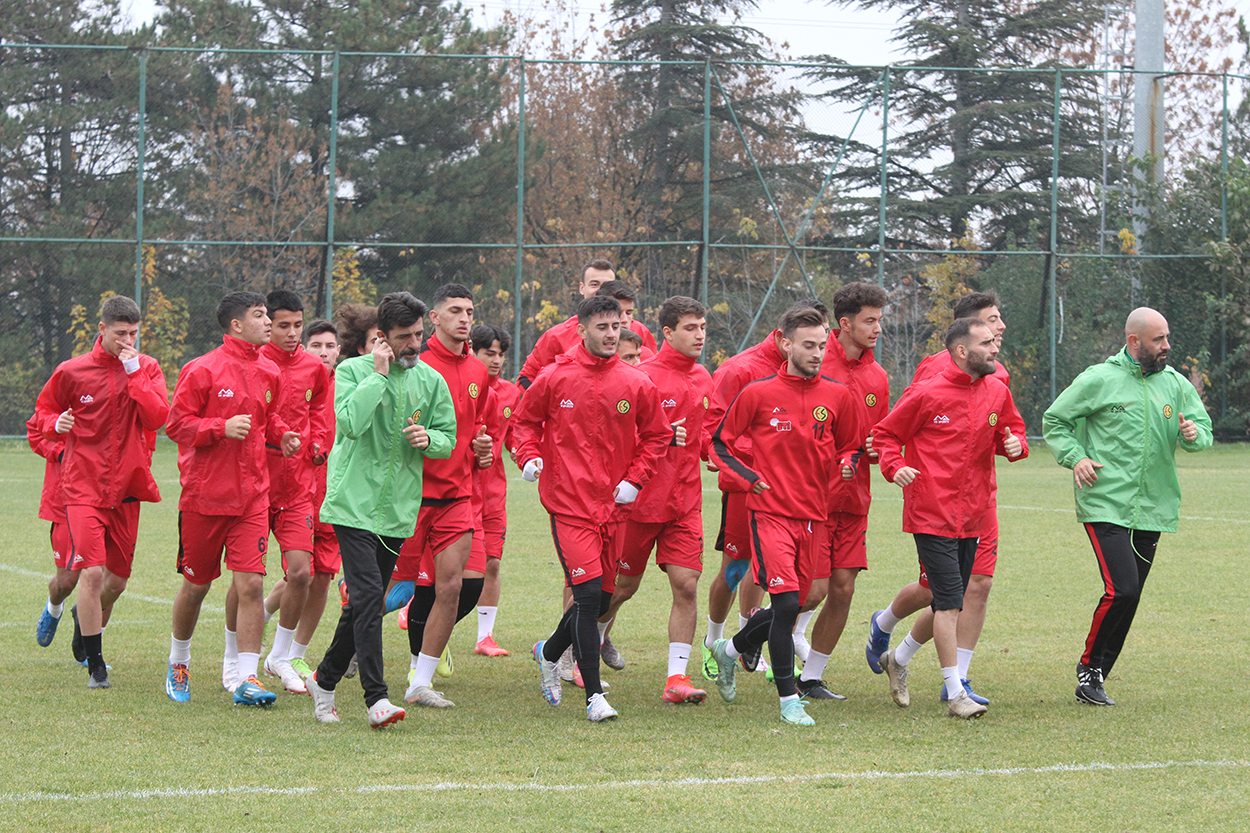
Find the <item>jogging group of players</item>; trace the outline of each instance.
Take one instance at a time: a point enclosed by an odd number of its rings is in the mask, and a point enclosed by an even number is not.
[[[165,691],[178,704],[191,699],[191,644],[204,598],[224,567],[230,571],[221,684],[239,705],[269,705],[278,698],[261,680],[261,669],[289,692],[310,695],[316,720],[337,722],[336,688],[358,672],[370,726],[381,728],[404,718],[404,708],[389,701],[382,651],[382,616],[396,610],[411,644],[406,704],[452,708],[433,678],[453,673],[447,643],[456,623],[476,610],[478,655],[507,656],[494,637],[507,518],[507,456],[538,489],[564,578],[564,613],[549,636],[532,646],[541,695],[558,706],[568,685],[583,689],[589,721],[613,719],[599,665],[625,667],[608,633],[624,603],[636,594],[652,552],[672,591],[665,702],[699,704],[708,696],[687,673],[698,627],[697,593],[704,553],[701,464],[716,473],[722,496],[718,570],[707,586],[707,625],[697,663],[725,701],[736,699],[736,671],[766,670],[778,691],[783,722],[810,726],[809,701],[842,699],[821,678],[846,625],[857,574],[866,567],[872,468],[903,490],[903,530],[915,536],[920,576],[871,617],[865,658],[900,707],[908,707],[907,666],[924,643],[933,640],[944,680],[939,697],[953,717],[978,718],[989,704],[969,683],[969,669],[985,618],[997,556],[995,456],[1020,461],[1030,450],[998,353],[1006,327],[993,292],[959,298],[943,351],[925,359],[892,409],[887,374],[873,357],[889,297],[879,285],[849,282],[833,294],[831,311],[814,298],[792,306],[768,337],[709,372],[700,362],[706,338],[705,308],[691,297],[671,297],[659,306],[660,343],[633,314],[637,296],[604,259],[583,267],[578,314],[542,334],[513,384],[502,377],[511,340],[500,327],[474,323],[473,294],[458,283],[443,285],[426,305],[407,292],[388,293],[375,308],[353,305],[305,325],[302,300],[289,291],[230,293],[217,306],[223,344],[183,367],[170,402],[160,364],[135,349],[141,313],[134,301],[115,295],[104,302],[94,349],[59,365],[38,397],[27,438],[47,463],[39,517],[49,521],[56,571],[35,630],[38,645],[50,646],[74,589],[72,650],[93,689],[110,687],[101,636],[132,571],[141,502],[161,500],[150,467],[159,428],[177,443],[180,475],[178,573]],[[1126,321],[1124,350],[1081,374],[1044,414],[1043,435],[1059,463],[1073,470],[1078,520],[1086,525],[1104,585],[1077,670],[1077,699],[1112,706],[1103,684],[1123,646],[1162,531],[1176,531],[1181,496],[1173,454],[1211,446],[1211,424],[1193,384],[1168,366],[1168,323],[1157,311],[1140,307]],[[340,617],[318,666],[306,654],[339,570]],[[271,533],[281,550],[282,576],[266,595],[263,583]],[[260,660],[267,621],[278,619],[268,656]],[[899,623],[918,612],[909,633],[890,647]],[[725,636],[736,596],[737,634]]]

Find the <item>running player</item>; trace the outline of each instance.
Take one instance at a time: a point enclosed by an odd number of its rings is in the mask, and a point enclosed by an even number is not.
[[[264,627],[263,587],[269,532],[269,478],[266,445],[278,448],[286,458],[295,455],[301,447],[299,433],[289,430],[276,410],[280,376],[277,366],[260,354],[260,347],[269,341],[271,325],[264,296],[254,292],[236,292],[226,295],[217,307],[217,319],[224,332],[223,345],[184,365],[175,390],[166,432],[179,445],[180,497],[178,572],[184,576],[173,605],[171,646],[165,691],[176,703],[190,700],[190,646],[204,598],[221,571],[223,549],[237,595],[237,629],[234,646],[238,657],[235,680],[223,680],[237,705],[270,705],[277,699],[257,678]]]
[[[858,426],[856,435],[862,444],[854,480],[832,482],[829,489],[829,517],[822,527],[813,585],[795,631],[796,653],[804,664],[796,688],[807,699],[845,699],[829,690],[821,678],[845,626],[859,570],[867,569],[866,537],[868,512],[871,502],[869,463],[874,462],[870,430],[889,410],[889,385],[887,373],[874,359],[873,351],[881,332],[882,309],[888,301],[888,294],[878,285],[853,281],[840,288],[833,297],[834,315],[839,327],[830,334],[821,373],[847,386],[855,403]],[[803,638],[806,624],[819,602],[827,597],[814,627],[811,647]]]
[[[475,468],[475,496],[482,505],[483,521],[483,543],[486,565],[484,584],[477,608],[478,629],[475,653],[488,656],[508,656],[508,651],[498,645],[493,635],[501,592],[501,562],[507,530],[507,470],[503,463],[504,451],[512,446],[511,429],[514,414],[521,397],[520,389],[501,375],[512,340],[503,329],[492,325],[476,325],[470,335],[475,356],[486,365],[491,394],[488,431],[493,440],[492,454],[495,461],[489,468]]]
[[[795,685],[793,633],[797,617],[810,588],[821,524],[828,518],[828,485],[838,479],[849,480],[855,475],[852,455],[859,446],[857,407],[847,387],[820,374],[828,337],[824,317],[813,308],[792,308],[781,321],[781,348],[787,359],[774,375],[745,386],[733,402],[711,438],[710,455],[725,479],[746,493],[751,535],[751,555],[757,583],[769,591],[771,607],[755,612],[732,640],[721,638],[714,643],[718,692],[728,703],[736,699],[735,662],[748,651],[760,651],[767,641],[783,722],[796,725],[813,725]],[[738,453],[740,440],[748,440],[752,455],[749,467]]]
[[[69,546],[65,567],[80,574],[78,602],[71,610],[75,624],[75,659],[81,661],[76,645],[80,644],[88,665],[88,688],[110,688],[108,672],[102,653],[102,630],[132,571],[141,501],[158,502],[161,496],[150,470],[156,432],[169,415],[168,392],[158,361],[136,351],[141,315],[133,299],[112,295],[102,305],[96,342],[90,352],[59,364],[37,398],[35,417],[45,440],[54,443],[64,441],[59,474],[59,494]]]
[[[969,677],[970,664],[986,618],[987,604],[998,553],[998,527],[996,507],[996,473],[991,469],[991,505],[978,539],[977,554],[960,616],[957,642],[958,666],[968,694],[977,703],[988,705],[990,701],[973,690]],[[922,611],[913,627],[913,648],[929,640],[932,633],[932,595],[927,578],[922,570],[919,579],[903,588],[887,608],[874,614],[870,622],[870,635],[865,657],[873,673],[882,673],[878,657],[888,649],[891,635],[900,620],[918,611]],[[976,292],[962,297],[954,303],[954,318],[974,317],[989,327],[1000,350],[1006,325],[999,310],[997,294]],[[952,366],[951,353],[943,350],[924,359],[917,368],[912,385],[941,373]],[[993,377],[1010,387],[1010,373],[996,359]],[[945,703],[945,686],[939,698]]]
[[[692,298],[677,296],[667,299],[658,312],[664,343],[658,354],[639,368],[655,383],[664,419],[673,427],[673,440],[646,488],[642,491],[625,524],[624,539],[615,592],[600,625],[610,625],[623,603],[636,594],[652,550],[656,549],[656,563],[667,576],[673,597],[668,626],[669,654],[663,700],[673,703],[702,703],[707,692],[694,687],[687,673],[697,619],[697,584],[702,568],[703,537],[700,456],[706,453],[708,435],[705,420],[712,391],[711,374],[698,362],[706,337],[706,313],[702,304]]]
[[[619,361],[615,347],[622,324],[619,303],[611,297],[597,296],[582,301],[577,314],[583,347],[560,356],[540,374],[523,398],[513,427],[517,459],[528,482],[541,478],[540,499],[550,515],[553,539],[573,600],[552,635],[534,646],[544,699],[556,706],[562,698],[557,661],[571,644],[584,680],[588,719],[595,722],[616,718],[617,712],[604,700],[599,675],[599,618],[609,606],[623,541],[624,506],[632,503],[647,483],[674,433],[663,417],[654,385],[644,373]]]
[[[371,355],[349,358],[339,365],[335,378],[336,435],[328,462],[327,491],[320,517],[334,525],[342,555],[342,565],[351,590],[350,601],[343,607],[333,639],[314,675],[306,681],[318,722],[338,722],[334,692],[353,657],[357,655],[369,725],[379,729],[405,718],[405,710],[390,703],[383,668],[382,618],[384,593],[403,540],[412,534],[420,510],[424,461],[451,455],[456,431],[454,407],[445,380],[417,357],[424,327],[425,306],[408,292],[386,294],[377,312],[378,340]]]
[[[974,701],[964,687],[957,658],[957,628],[977,549],[977,537],[993,504],[995,453],[1016,461],[1028,455],[1024,424],[1005,385],[993,378],[998,347],[992,329],[976,318],[956,318],[944,338],[953,364],[926,382],[911,386],[872,433],[884,477],[904,489],[903,531],[913,534],[922,567],[933,593],[931,635],[940,660],[950,715],[967,719],[980,717],[987,705]],[[922,641],[914,628],[907,640],[879,658],[897,706],[906,707],[911,703],[906,681],[908,665]]]
[[[618,355],[624,363],[635,367],[641,365],[643,347],[642,338],[631,330],[622,330],[618,343]]]

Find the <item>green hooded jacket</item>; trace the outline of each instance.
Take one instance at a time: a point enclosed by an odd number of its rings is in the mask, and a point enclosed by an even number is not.
[[[375,371],[372,354],[344,360],[335,371],[335,399],[336,437],[327,462],[327,492],[319,514],[322,521],[371,531],[380,536],[406,538],[413,535],[421,504],[423,462],[425,458],[447,459],[455,445],[456,421],[453,402],[446,382],[440,374],[422,362],[410,369],[391,361],[387,376]],[[415,449],[402,433],[410,418],[427,429],[430,441],[426,449]]]
[[[1195,388],[1185,377],[1170,367],[1144,377],[1139,364],[1125,350],[1082,372],[1046,411],[1043,417],[1043,437],[1061,466],[1071,469],[1084,457],[1101,464],[1096,483],[1084,488],[1074,488],[1078,521],[1083,523],[1106,522],[1137,530],[1175,532],[1178,524],[1181,494],[1174,457],[1177,444],[1190,453],[1211,447],[1213,440],[1211,421]],[[1179,427],[1181,414],[1195,423],[1198,434],[1193,442],[1183,440]]]

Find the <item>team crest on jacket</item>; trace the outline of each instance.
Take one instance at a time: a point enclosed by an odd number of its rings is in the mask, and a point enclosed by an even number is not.
[[[479,386],[475,383],[470,383],[468,387],[468,392],[471,398],[476,399],[479,395]]]
[[[422,409],[416,409],[411,416],[411,420],[414,424],[418,423],[421,417],[422,413]]]
[[[1171,419],[1173,412],[1173,408],[1169,405],[1165,405],[1163,408],[1163,414],[1166,419]]]
[[[818,422],[823,422],[828,418],[829,412],[827,408],[823,406],[816,406],[813,410],[812,414],[814,419]]]
[[[311,389],[306,389],[305,398],[306,402],[310,402],[312,397],[312,393],[313,393]]]
[[[708,410],[710,406],[709,397],[705,395],[702,400],[703,406],[705,410]]]
[[[267,404],[271,403],[272,399],[272,391],[267,390],[265,394],[265,400]]]
[[[865,397],[865,403],[869,408],[874,407],[877,403],[877,399],[876,395],[872,393],[868,393]]]
[[[630,410],[631,406],[629,400],[623,399],[618,401],[616,408],[620,414],[627,414]]]
[[[503,415],[505,419],[509,419],[512,414],[512,409],[510,406],[506,406],[503,410]]]
[[[998,416],[996,412],[991,412],[988,418],[988,423],[991,427],[996,426],[998,420]]]

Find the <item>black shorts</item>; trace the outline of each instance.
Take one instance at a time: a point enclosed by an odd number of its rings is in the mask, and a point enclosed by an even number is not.
[[[978,538],[952,538],[916,533],[914,537],[919,558],[933,595],[932,608],[935,612],[943,610],[960,610],[963,606],[963,595],[968,585],[975,560],[978,542]]]

